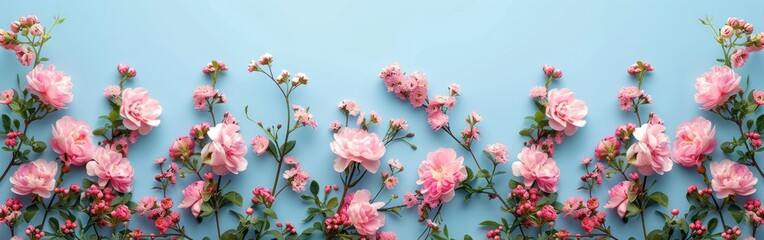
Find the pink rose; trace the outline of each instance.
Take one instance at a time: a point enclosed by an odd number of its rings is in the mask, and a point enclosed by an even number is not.
[[[337,156],[334,162],[334,170],[338,172],[342,172],[353,162],[361,164],[367,170],[372,173],[376,173],[380,165],[379,159],[384,155],[386,150],[384,145],[380,138],[374,133],[370,133],[364,130],[355,128],[341,128],[338,132],[334,134],[334,141],[330,143],[330,148]]]
[[[191,208],[192,214],[196,217],[198,217],[201,211],[201,206],[203,202],[202,197],[202,193],[204,189],[205,182],[200,180],[192,183],[188,186],[182,191],[184,198],[178,206],[180,208]]]
[[[244,157],[247,151],[242,135],[238,133],[240,127],[235,124],[220,123],[214,127],[210,128],[207,134],[212,141],[205,146],[202,150],[203,163],[210,165],[214,173],[218,175],[226,175],[230,173],[238,174],[238,172],[243,171],[247,168],[248,162]]]
[[[455,196],[454,189],[459,186],[459,183],[465,180],[467,176],[466,168],[463,165],[463,157],[457,157],[456,152],[452,149],[440,148],[427,154],[427,159],[419,164],[418,171],[419,178],[416,183],[422,186],[420,191],[424,196],[424,201],[432,206],[450,201]]]
[[[12,186],[11,191],[17,194],[21,195],[36,194],[43,198],[47,198],[51,196],[50,192],[54,189],[58,167],[57,163],[53,161],[47,161],[43,159],[38,159],[38,160],[22,164],[16,171],[10,179]]]
[[[575,98],[572,91],[566,88],[561,89],[553,89],[549,91],[546,112],[546,114],[549,119],[549,124],[551,128],[557,131],[564,131],[565,134],[569,136],[575,133],[579,127],[583,127],[586,123],[585,117],[588,111],[588,109],[584,102]]]
[[[740,48],[741,49],[736,49],[733,53],[731,57],[731,60],[733,67],[738,68],[742,67],[748,59],[749,55],[750,52],[746,49]]]
[[[162,112],[162,108],[157,100],[150,98],[146,89],[138,87],[140,88],[128,88],[122,92],[122,104],[120,108],[120,115],[124,118],[123,123],[126,128],[133,131],[137,130],[142,135],[147,135],[152,129],[160,124],[160,120],[158,118]]]
[[[608,189],[608,194],[610,198],[604,207],[609,209],[616,208],[619,216],[623,218],[626,214],[629,201],[629,195],[633,195],[631,188],[632,183],[629,181],[623,181],[614,186],[609,191]]]
[[[175,140],[172,144],[169,149],[169,155],[171,159],[188,158],[194,154],[195,145],[195,141],[191,137],[184,135]]]
[[[395,232],[380,232],[378,235],[378,239],[381,240],[397,240],[397,236]]]
[[[112,149],[102,147],[98,147],[93,154],[93,161],[88,162],[86,166],[87,174],[90,176],[98,176],[98,184],[103,187],[110,182],[115,190],[124,193],[131,191],[134,178],[134,170],[129,160],[123,157],[121,153]]]
[[[251,140],[251,144],[253,148],[253,151],[257,153],[258,157],[259,156],[263,154],[268,150],[270,142],[267,138],[261,135],[257,135]]]
[[[655,173],[662,174],[671,170],[673,165],[672,161],[669,157],[670,151],[670,145],[668,136],[664,132],[666,128],[662,125],[658,124],[651,124],[649,123],[635,129],[633,134],[638,142],[634,143],[627,151],[627,159],[629,159],[629,163],[637,167],[640,174],[649,176]]]
[[[730,38],[734,33],[734,29],[730,26],[729,25],[725,25],[720,29],[720,33],[722,37],[726,38]]]
[[[377,211],[378,209],[383,207],[386,203],[380,202],[370,203],[370,192],[364,188],[355,192],[351,201],[346,210],[350,222],[356,229],[360,235],[367,236],[375,236],[377,230],[383,226],[385,222],[385,216]]]
[[[14,47],[14,48],[17,59],[23,66],[31,66],[35,59],[35,53],[27,46],[18,46],[18,45]]]
[[[705,159],[706,155],[710,154],[714,149],[716,145],[715,132],[715,128],[709,120],[699,116],[690,121],[680,124],[676,132],[676,137],[672,154],[672,157],[675,162],[686,167],[691,167],[701,165]]]
[[[33,70],[28,73],[26,77],[28,82],[26,88],[37,93],[37,95],[42,102],[57,109],[62,109],[66,108],[65,104],[71,102],[73,98],[70,91],[73,85],[72,84],[70,76],[60,71],[55,71],[55,65],[50,65],[46,68],[45,69],[42,64],[36,66]]]
[[[714,66],[711,70],[698,77],[695,86],[697,92],[695,95],[695,102],[702,104],[702,109],[709,110],[718,107],[725,103],[731,95],[742,90],[739,84],[740,84],[741,77],[734,72],[731,68],[724,66]]]
[[[602,159],[613,158],[620,154],[621,144],[620,140],[613,136],[606,136],[602,141],[598,143],[595,149],[595,155],[598,159]]]
[[[51,146],[55,152],[59,154],[60,159],[67,165],[69,164],[80,167],[84,166],[91,158],[94,147],[91,141],[91,129],[85,122],[76,120],[69,116],[65,116],[56,121],[56,122],[52,129],[52,136],[50,140]]]
[[[531,187],[535,181],[541,190],[548,193],[552,193],[557,191],[558,184],[559,180],[560,170],[553,159],[549,158],[548,154],[540,150],[535,144],[529,147],[524,147],[518,155],[519,161],[513,163],[512,166],[513,175],[518,176],[522,176],[524,179],[524,185],[527,187]]]
[[[747,166],[737,163],[727,159],[725,159],[720,162],[712,162],[710,165],[710,169],[712,177],[711,185],[716,194],[716,198],[725,198],[731,195],[740,195],[745,196],[753,194],[756,190],[755,186],[758,180],[748,168]]]
[[[754,101],[755,101],[757,105],[764,105],[764,91],[757,90],[753,90],[752,94],[753,94]],[[12,93],[11,96],[12,98]],[[5,94],[5,91],[4,92]]]
[[[10,89],[6,90],[5,90],[0,93],[0,104],[8,105],[9,104],[13,101],[15,93],[14,90]]]

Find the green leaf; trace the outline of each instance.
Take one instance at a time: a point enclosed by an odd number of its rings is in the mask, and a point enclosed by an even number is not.
[[[10,117],[6,114],[3,114],[2,116],[2,120],[3,128],[5,132],[9,132],[10,131],[11,121]]]
[[[484,169],[480,170],[479,170],[476,175],[477,178],[488,178],[492,175],[491,174],[488,170]]]
[[[535,128],[525,128],[519,131],[519,135],[524,136],[529,136],[533,133],[534,129]]]
[[[338,206],[338,198],[336,197],[332,197],[328,202],[326,206],[326,208],[331,209],[333,209]]]
[[[284,151],[282,155],[286,155],[287,154],[293,150],[296,144],[296,142],[295,140],[291,140],[293,141],[286,142],[282,148]]]
[[[758,132],[762,132],[764,129],[764,113],[756,118],[756,131]]]
[[[57,229],[56,230],[60,229],[59,226],[59,222],[57,218],[53,217],[52,217],[48,219],[49,226],[53,229]]]
[[[242,207],[243,199],[243,198],[239,193],[232,191],[227,193],[222,197],[228,200],[232,203],[238,207]]]
[[[640,213],[640,209],[634,203],[630,203],[627,207],[627,213],[624,218],[628,218],[634,216],[635,216]]]
[[[264,215],[273,219],[278,219],[278,217],[274,211],[270,208],[266,208],[262,210]]]
[[[733,204],[728,207],[728,210],[730,214],[737,223],[739,223],[742,221],[744,214],[743,209],[741,209],[738,205],[734,204]]]
[[[318,195],[319,187],[320,189],[318,182],[314,180],[312,180],[310,186],[310,190],[313,195],[316,196]]]
[[[510,190],[512,190],[516,188],[518,186],[522,185],[522,183],[514,179],[509,181],[509,186]]]
[[[707,228],[709,232],[713,232],[713,228],[714,230],[718,223],[718,222],[717,218],[713,218],[708,221],[708,223]]]
[[[487,220],[482,222],[478,225],[482,226],[491,227],[497,227],[502,225],[500,224],[499,223],[494,221],[493,221]]]
[[[39,210],[39,207],[35,204],[29,206],[24,210],[23,214],[23,218],[25,222],[29,223]]]
[[[734,145],[730,142],[725,142],[720,145],[721,150],[726,154],[729,154],[733,152],[734,150]],[[759,126],[758,124],[757,127]],[[764,125],[760,125],[763,126],[764,126]],[[763,114],[762,116],[764,116]]]
[[[473,240],[473,239],[470,235],[466,234],[465,233],[463,240]]]
[[[39,153],[43,152],[47,147],[46,143],[42,141],[37,141],[33,146],[33,151]]]
[[[649,199],[659,204],[664,207],[668,207],[668,205],[669,201],[668,196],[661,192],[655,192],[649,196]]]
[[[214,214],[214,210],[210,204],[205,202],[205,203],[202,204],[201,208],[201,212],[199,216],[199,218],[200,218],[211,215],[213,212]]]

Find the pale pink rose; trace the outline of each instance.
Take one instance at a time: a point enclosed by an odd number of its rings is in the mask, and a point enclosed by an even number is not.
[[[354,226],[360,235],[374,237],[377,230],[381,228],[385,223],[385,216],[381,213],[377,210],[381,208],[386,204],[383,202],[370,203],[370,199],[371,195],[369,191],[365,189],[362,189],[355,192],[351,201],[346,210],[349,222]]]
[[[19,167],[10,179],[11,185],[12,183],[11,191],[17,194],[21,195],[36,194],[43,198],[47,198],[51,196],[50,191],[54,190],[56,174],[58,170],[58,166],[56,162],[52,161],[49,162],[43,159],[39,159],[34,161],[23,164]]]
[[[535,181],[541,190],[548,193],[552,193],[557,191],[558,184],[559,180],[560,170],[553,159],[549,158],[548,154],[542,151],[536,145],[532,145],[529,147],[524,147],[518,155],[519,161],[513,162],[512,167],[513,175],[523,177],[524,185],[527,187],[531,187]]]
[[[35,53],[27,46],[22,46],[18,45],[14,47],[14,48],[17,59],[23,66],[31,66],[35,59]]]
[[[230,124],[220,123],[214,127],[210,128],[207,134],[212,141],[203,147],[201,155],[203,159],[203,163],[210,165],[214,173],[218,175],[226,175],[230,173],[238,174],[239,171],[243,171],[247,168],[248,162],[244,157],[247,151],[242,135],[238,133],[240,127],[235,124]]]
[[[753,194],[756,190],[755,186],[758,180],[748,168],[747,166],[734,162],[728,159],[725,159],[720,162],[712,162],[710,165],[710,170],[712,178],[711,182],[712,188],[716,194],[716,198],[725,198],[731,195],[740,195],[745,196]]]
[[[203,203],[202,194],[204,189],[205,182],[200,180],[192,183],[183,190],[182,193],[184,196],[184,198],[178,206],[180,208],[191,208],[192,214],[196,217],[198,217],[201,211],[201,207]]]
[[[69,164],[80,167],[85,165],[91,158],[94,147],[91,141],[91,129],[85,122],[76,120],[69,116],[65,116],[55,122],[52,128],[52,136],[50,140],[52,149],[56,152],[65,164]]]
[[[50,65],[45,69],[41,63],[40,65],[38,65],[31,71],[26,76],[28,84],[26,86],[27,89],[34,91],[42,102],[57,109],[62,109],[66,108],[65,104],[71,102],[73,98],[71,92],[72,84],[70,76],[60,71],[55,71],[55,65]]]
[[[690,121],[680,124],[676,131],[676,137],[672,153],[672,157],[675,162],[686,167],[691,167],[701,165],[705,159],[705,157],[713,151],[716,145],[715,132],[715,128],[711,122],[703,117],[699,116]]]
[[[546,112],[546,114],[549,119],[549,124],[551,128],[557,131],[564,131],[565,134],[569,136],[575,133],[579,127],[583,127],[586,123],[585,116],[587,115],[588,109],[584,102],[575,98],[572,91],[566,88],[561,89],[553,89],[549,91]]]
[[[253,151],[259,156],[263,154],[268,150],[270,142],[267,138],[261,135],[257,135],[251,140],[251,144],[253,148]]]
[[[416,183],[422,186],[420,191],[424,197],[424,201],[432,206],[447,202],[453,198],[455,194],[454,190],[460,183],[466,179],[467,175],[466,169],[463,165],[463,157],[457,157],[456,152],[452,149],[440,148],[432,152],[428,153],[426,160],[421,162],[417,170],[419,177]]]
[[[725,38],[729,38],[734,34],[734,30],[731,26],[727,25],[724,25],[720,30],[720,35]]]
[[[629,181],[623,181],[612,187],[608,192],[610,198],[604,207],[609,209],[616,208],[619,216],[623,218],[626,215],[629,202],[629,195],[633,194],[631,188],[632,183]]]
[[[695,102],[702,104],[703,109],[708,110],[713,109],[725,103],[731,95],[736,93],[742,90],[740,83],[741,77],[730,68],[725,66],[714,66],[711,70],[698,77],[695,86],[697,92],[695,95]]]
[[[635,129],[633,135],[638,142],[634,143],[627,151],[627,158],[631,164],[637,167],[640,174],[647,176],[657,173],[661,175],[671,170],[673,166],[673,161],[669,158],[670,152],[670,148],[669,137],[663,132],[667,129],[662,124],[651,124],[649,123]]]
[[[742,67],[748,59],[749,55],[750,52],[746,49],[743,48],[739,48],[734,51],[731,57],[731,60],[733,67],[738,68]]]
[[[44,28],[39,24],[34,24],[29,28],[29,32],[34,36],[35,36],[39,37],[42,36],[44,32]]]
[[[129,88],[125,89],[122,94],[122,104],[120,108],[120,115],[124,118],[123,123],[126,128],[130,130],[137,130],[142,135],[148,134],[152,128],[157,126],[161,123],[158,118],[162,112],[162,108],[160,105],[159,101],[150,98],[148,92],[143,88]]]
[[[93,161],[88,162],[86,166],[87,174],[90,176],[98,176],[98,184],[103,187],[110,182],[116,191],[124,193],[131,191],[134,178],[134,170],[129,160],[123,157],[121,153],[112,149],[102,147],[98,147],[93,154]]]
[[[332,151],[337,157],[334,162],[334,170],[338,172],[343,172],[353,162],[361,164],[367,170],[372,173],[376,173],[380,165],[379,159],[385,154],[386,149],[381,139],[374,133],[370,133],[362,129],[352,128],[341,128],[338,132],[334,134],[334,141],[329,144]]]

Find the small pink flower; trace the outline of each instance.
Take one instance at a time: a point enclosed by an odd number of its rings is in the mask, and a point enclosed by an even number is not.
[[[346,100],[342,100],[338,105],[338,108],[341,110],[346,111],[349,115],[354,116],[358,116],[361,110],[360,106],[355,102],[351,100],[345,99]]]
[[[394,233],[396,232],[380,232],[378,235],[378,240],[397,240],[397,235]]]
[[[750,52],[746,49],[740,48],[741,49],[736,49],[733,53],[731,57],[731,60],[733,67],[738,68],[742,67],[748,59],[749,55]]]
[[[720,29],[720,33],[722,37],[726,38],[730,38],[734,33],[734,29],[730,26],[729,25],[725,25]]]
[[[288,180],[289,184],[291,185],[294,192],[303,192],[305,189],[307,181],[311,176],[301,168],[299,167],[299,163],[296,164],[291,165],[296,166],[284,172],[283,178]],[[298,160],[290,155],[291,159],[285,159],[285,161],[290,160],[296,161]]]
[[[265,137],[261,135],[256,135],[258,136],[253,137],[251,141],[251,144],[254,152],[259,156],[263,154],[268,150],[269,144],[269,140]]]
[[[313,115],[308,112],[308,110],[302,107],[297,105],[293,105],[292,107],[294,111],[294,119],[302,125],[305,126],[309,126],[314,128],[314,130],[317,126],[316,122],[314,119]]]
[[[495,143],[497,144],[492,144],[487,146],[484,151],[488,153],[492,156],[495,163],[499,163],[503,164],[507,162],[508,160],[508,151],[505,145],[500,143]]]
[[[705,157],[713,151],[716,145],[715,132],[715,128],[711,122],[703,117],[699,116],[690,121],[680,124],[676,131],[676,137],[672,154],[672,157],[675,162],[685,167],[691,167],[703,164]]]
[[[169,154],[170,158],[174,159],[187,158],[191,157],[194,153],[195,146],[195,142],[190,136],[184,135],[175,140],[171,145],[169,149]]]
[[[741,91],[740,83],[741,77],[730,68],[725,66],[714,66],[711,70],[698,77],[695,86],[697,92],[695,95],[695,102],[702,104],[702,108],[706,110],[711,110],[725,103],[731,95]]]
[[[10,89],[6,90],[5,90],[0,93],[0,104],[8,105],[9,104],[13,101],[15,93],[14,90]]]
[[[329,128],[331,131],[336,132],[342,127],[342,124],[338,121],[334,121],[330,124]]]
[[[595,156],[599,159],[606,159],[609,157],[615,158],[614,157],[620,154],[621,144],[620,140],[613,136],[608,136],[598,143],[595,149]]]
[[[408,124],[406,120],[402,118],[398,118],[400,119],[395,119],[391,120],[391,126],[393,129],[400,130],[407,130],[408,128]]]
[[[436,111],[428,115],[428,122],[431,128],[432,129],[436,131],[439,130],[447,125],[448,125],[449,119],[448,115],[440,111]]]
[[[754,90],[753,93],[754,100],[757,104],[758,105],[764,105],[764,91]]]
[[[184,198],[178,206],[180,208],[191,208],[192,214],[196,217],[198,217],[201,211],[201,207],[203,203],[202,194],[204,192],[204,188],[205,182],[200,180],[192,183],[188,186],[182,191]]]
[[[394,188],[398,183],[398,178],[393,176],[390,176],[384,180],[385,189],[386,188],[389,190]]]
[[[17,194],[21,195],[36,194],[43,198],[47,198],[51,196],[50,190],[51,192],[54,188],[56,175],[58,170],[58,166],[56,162],[52,161],[49,162],[43,159],[39,159],[37,160],[23,164],[18,168],[10,179],[12,186],[11,191]]]
[[[566,217],[574,215],[577,210],[582,206],[583,199],[580,197],[572,197],[570,198],[569,198],[563,203],[561,211],[563,212]]]
[[[426,77],[423,73],[417,71],[408,76],[410,77],[405,84],[410,90],[408,94],[409,100],[413,107],[421,107],[426,99],[427,99],[428,81]]]
[[[745,196],[753,194],[756,190],[755,186],[758,180],[748,168],[747,166],[737,163],[727,159],[725,159],[720,162],[712,162],[710,165],[710,170],[712,178],[711,184],[717,198],[725,198],[731,195],[740,195]]]
[[[417,170],[419,177],[416,183],[422,186],[420,191],[424,196],[424,201],[432,206],[447,202],[453,198],[455,194],[454,190],[460,183],[466,179],[467,175],[466,169],[463,165],[463,157],[457,157],[456,152],[452,149],[440,148],[435,151],[428,153],[426,160],[421,162]]]
[[[549,77],[551,77],[552,76],[555,69],[553,66],[546,64],[542,66],[542,69],[545,75]]]
[[[553,89],[549,91],[546,112],[546,114],[549,119],[549,124],[551,128],[557,131],[564,131],[565,134],[569,136],[574,134],[579,127],[583,127],[586,123],[585,116],[587,115],[588,109],[584,102],[575,98],[572,91],[566,88],[561,89]]]
[[[86,166],[87,174],[90,176],[98,176],[98,184],[103,187],[110,182],[115,190],[124,193],[131,191],[134,178],[134,170],[129,160],[123,158],[122,154],[116,151],[102,147],[98,147],[93,154],[93,161],[88,162]]]
[[[120,96],[121,92],[121,88],[119,86],[115,85],[112,85],[105,88],[103,94],[106,97],[116,98]]]
[[[633,134],[638,142],[634,143],[627,151],[627,159],[629,159],[629,163],[637,167],[640,174],[647,176],[657,173],[662,175],[672,169],[673,163],[669,157],[670,153],[670,145],[668,136],[663,132],[667,129],[662,124],[652,124],[648,123],[636,129]]]
[[[631,188],[632,183],[629,181],[624,181],[619,183],[609,190],[608,191],[610,198],[604,207],[609,209],[616,208],[619,216],[623,218],[626,215],[629,202],[629,195],[633,195]]]
[[[381,213],[377,211],[385,205],[384,202],[380,202],[370,203],[370,198],[371,194],[368,190],[362,189],[357,191],[353,194],[353,198],[347,208],[348,221],[354,226],[360,235],[367,236],[375,236],[377,230],[381,228],[385,223],[385,216]]]
[[[91,159],[91,155],[94,149],[94,146],[91,141],[91,129],[85,122],[76,120],[69,116],[65,116],[55,122],[52,128],[52,136],[50,140],[51,146],[55,152],[59,154],[59,158],[67,165],[69,164],[80,167],[85,165]]]
[[[40,100],[47,105],[48,105],[57,109],[62,109],[66,108],[65,104],[71,102],[73,98],[71,92],[72,84],[70,76],[60,71],[55,71],[55,66],[50,65],[46,68],[41,64],[36,66],[33,70],[28,73],[26,77],[28,82],[26,88],[35,92],[36,92]]]
[[[449,85],[448,88],[450,95],[451,96],[459,96],[461,91],[461,87],[455,83],[453,83]]]
[[[141,215],[146,215],[156,206],[157,202],[157,198],[152,196],[148,196],[150,197],[145,197],[140,200],[136,206],[136,212],[140,214]]]
[[[235,124],[220,123],[214,127],[210,128],[207,134],[212,141],[203,147],[201,155],[204,163],[212,167],[213,172],[218,175],[226,175],[230,173],[238,174],[238,172],[243,171],[247,168],[248,162],[244,157],[247,151],[243,137],[238,132],[240,127]]]
[[[388,92],[394,93],[398,97],[402,100],[405,100],[407,95],[411,89],[407,86],[404,74],[401,71],[401,67],[397,64],[392,64],[384,68],[383,68],[379,75],[380,78],[383,79]]]
[[[147,91],[143,88],[139,87],[134,89],[130,88],[125,89],[122,94],[122,104],[120,107],[120,114],[123,118],[123,123],[126,128],[130,130],[137,131],[142,135],[148,134],[152,129],[160,124],[160,120],[157,118],[161,115],[162,111],[159,101],[150,98]]]
[[[374,133],[370,133],[364,130],[355,128],[343,128],[334,134],[334,141],[330,143],[330,148],[337,156],[334,162],[334,170],[338,172],[343,172],[351,163],[355,162],[361,164],[367,170],[372,173],[376,173],[380,165],[379,159],[385,154],[385,147],[380,138]]]
[[[541,86],[536,86],[530,89],[529,97],[540,100],[542,100],[545,98],[546,98],[547,93],[547,89],[545,87]]]
[[[518,155],[519,161],[512,163],[512,170],[514,176],[522,176],[526,187],[531,187],[535,181],[541,190],[548,193],[557,192],[560,170],[557,166],[555,161],[535,145],[531,145],[530,147],[524,147]]]
[[[18,61],[24,66],[29,66],[34,62],[35,58],[35,53],[27,46],[15,46],[15,53]]]
[[[410,208],[414,206],[419,203],[419,201],[415,195],[412,193],[408,192],[404,194],[404,200],[403,198],[404,204],[407,208]]]
[[[273,61],[273,57],[271,54],[267,53],[265,53],[259,58],[258,63],[261,65],[270,65]]]

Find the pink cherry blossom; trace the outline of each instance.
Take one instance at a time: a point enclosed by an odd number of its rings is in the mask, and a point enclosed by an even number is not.
[[[401,70],[400,66],[396,63],[383,68],[379,75],[380,78],[383,79],[388,92],[394,93],[398,97],[402,100],[405,100],[407,95],[410,90],[405,83],[406,80],[404,75]]]
[[[508,160],[508,151],[505,145],[500,143],[495,143],[497,144],[492,144],[487,146],[484,151],[488,153],[492,156],[495,163],[499,163],[503,164],[507,162]]]
[[[695,95],[695,102],[702,104],[702,108],[708,110],[713,109],[725,103],[731,95],[736,93],[742,90],[740,83],[741,77],[730,68],[725,66],[714,66],[711,70],[698,77],[695,86],[697,92]]]
[[[124,118],[123,123],[126,128],[133,131],[137,130],[142,135],[147,135],[152,129],[160,124],[160,120],[157,118],[161,115],[162,111],[159,101],[150,98],[146,89],[138,87],[140,88],[129,88],[125,89],[122,94],[122,104],[120,107],[120,115]]]
[[[403,198],[404,205],[408,208],[410,208],[414,206],[419,203],[419,202],[418,198],[412,193],[408,192],[404,194],[404,200]]]
[[[256,135],[258,136],[253,137],[251,141],[251,144],[254,152],[259,156],[263,154],[268,150],[270,142],[267,138],[261,135]]]
[[[41,197],[46,198],[50,197],[55,185],[55,180],[58,169],[57,163],[53,161],[47,161],[43,159],[39,159],[21,165],[10,178],[10,181],[12,185],[11,191],[17,194],[22,195],[35,194]]]
[[[110,182],[115,190],[124,193],[131,191],[134,178],[134,170],[129,160],[123,157],[121,153],[109,148],[98,147],[93,154],[93,161],[88,162],[86,166],[87,174],[91,176],[98,176],[98,184],[103,187]]]
[[[466,179],[467,175],[466,169],[463,165],[463,157],[457,155],[453,149],[440,148],[432,152],[428,153],[426,160],[421,162],[417,170],[419,177],[416,183],[422,187],[420,191],[424,196],[424,201],[432,206],[447,202],[453,198],[455,194],[454,190],[460,183]]]
[[[579,127],[583,127],[586,123],[585,116],[587,115],[588,109],[584,102],[575,98],[572,91],[566,88],[561,89],[553,89],[549,91],[546,112],[546,114],[549,119],[549,124],[551,128],[557,131],[564,131],[565,134],[569,136],[575,133]]]
[[[380,202],[370,203],[371,195],[369,191],[365,189],[362,189],[355,192],[351,201],[346,210],[349,222],[354,226],[360,235],[367,236],[375,236],[377,230],[381,228],[385,223],[385,215],[377,211],[377,210],[383,207],[386,203]]]
[[[26,88],[36,93],[36,94],[43,103],[57,109],[64,109],[66,104],[72,101],[73,97],[71,92],[72,84],[70,76],[60,71],[55,71],[55,65],[50,65],[45,69],[41,63],[26,75],[27,83]]]
[[[716,198],[725,198],[731,195],[740,195],[745,196],[753,194],[756,190],[755,184],[759,181],[748,168],[747,166],[734,162],[728,159],[725,159],[719,162],[712,162],[710,165],[710,170],[712,178],[711,182],[712,188],[716,194]]]
[[[218,175],[226,175],[230,173],[238,174],[238,172],[243,171],[247,168],[248,162],[244,157],[247,151],[242,135],[238,133],[240,127],[235,124],[218,123],[215,127],[210,128],[207,134],[212,141],[205,145],[201,153],[204,163],[212,167],[213,172]]]
[[[551,158],[536,145],[532,145],[529,147],[524,147],[518,155],[519,161],[514,162],[512,165],[512,171],[514,176],[523,176],[524,185],[527,187],[531,187],[535,181],[541,190],[548,193],[552,193],[557,191],[560,171],[555,161]]]
[[[703,164],[705,157],[713,151],[716,145],[715,132],[715,128],[711,122],[703,117],[699,116],[687,122],[680,124],[676,131],[676,138],[672,153],[672,157],[675,162],[686,167],[691,167]]]
[[[669,137],[663,132],[667,129],[662,124],[651,124],[649,123],[635,129],[633,134],[638,142],[634,143],[627,151],[627,159],[629,159],[629,163],[637,167],[640,174],[648,176],[658,173],[660,175],[671,170],[673,165],[673,161],[669,158],[670,152],[670,148]]]
[[[409,79],[407,80],[405,84],[409,91],[408,95],[410,104],[415,107],[421,107],[426,99],[427,99],[428,81],[426,77],[423,73],[417,71],[409,75]]]
[[[608,194],[610,198],[604,207],[609,209],[616,208],[619,216],[623,218],[626,215],[629,202],[629,195],[633,195],[631,188],[632,182],[628,181],[622,181],[608,190]]]
[[[52,136],[50,140],[51,146],[54,151],[59,154],[59,158],[68,166],[69,164],[80,167],[85,165],[91,159],[91,155],[94,149],[94,146],[91,140],[92,133],[90,128],[85,122],[76,120],[69,116],[65,116],[55,122],[52,128]]]
[[[381,139],[374,133],[370,133],[362,129],[354,128],[341,128],[338,132],[334,134],[334,141],[329,144],[332,151],[337,157],[334,162],[334,170],[338,172],[343,172],[352,163],[359,163],[367,170],[372,173],[376,173],[380,165],[379,159],[385,154],[385,147]]]
[[[541,100],[545,99],[547,94],[547,90],[545,87],[541,86],[536,86],[530,89],[529,97],[536,99]]]
[[[184,189],[182,191],[184,198],[178,206],[180,208],[191,208],[192,214],[196,217],[198,217],[201,211],[201,207],[203,203],[202,195],[204,188],[205,182],[200,180],[192,183]]]
[[[121,92],[121,88],[119,86],[115,85],[112,85],[105,88],[103,94],[106,97],[116,98],[120,96]]]
[[[345,99],[346,100],[342,100],[338,105],[338,108],[341,110],[346,111],[349,115],[354,116],[358,116],[361,110],[360,106],[355,102],[351,100]]]
[[[397,240],[397,234],[396,236],[395,232],[391,232],[387,231],[389,232],[380,232],[378,235],[378,240]]]

